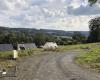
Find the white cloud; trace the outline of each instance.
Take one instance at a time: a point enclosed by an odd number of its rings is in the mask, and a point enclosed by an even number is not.
[[[80,5],[80,0],[73,0],[71,4],[70,2],[70,6],[74,7],[72,8],[76,8],[80,7],[81,3]]]
[[[85,15],[81,15],[81,14],[76,15],[71,13],[69,14],[68,10],[70,9],[70,11],[74,13],[74,11],[79,9],[80,7],[82,10],[81,6],[83,6],[85,11],[88,11],[86,7],[87,7],[88,3],[87,4],[87,0],[0,0],[0,23],[1,27],[2,25],[6,26],[15,27],[25,27],[36,28],[41,29],[39,28],[51,29],[68,30],[88,30],[88,21],[95,16],[97,16],[96,12],[99,16],[99,13],[96,8],[98,7],[94,8],[96,9],[94,14],[90,16],[92,16],[93,17],[89,17],[89,14]],[[84,14],[86,13],[81,12]],[[90,11],[89,13],[91,13]]]

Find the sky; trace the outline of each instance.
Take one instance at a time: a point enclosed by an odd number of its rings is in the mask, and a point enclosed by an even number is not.
[[[100,16],[100,5],[98,4],[96,4],[91,7],[88,2],[87,0],[0,0],[0,26],[10,27],[17,28],[28,28],[45,29],[63,30],[68,31],[87,31],[89,30],[88,23],[92,18]]]

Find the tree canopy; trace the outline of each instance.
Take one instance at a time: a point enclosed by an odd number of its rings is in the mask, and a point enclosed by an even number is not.
[[[97,2],[99,0],[88,0],[88,2],[89,2],[91,6]]]
[[[100,17],[96,17],[98,18],[91,19],[89,22],[90,34],[89,38],[88,39],[89,42],[99,42],[100,40]]]

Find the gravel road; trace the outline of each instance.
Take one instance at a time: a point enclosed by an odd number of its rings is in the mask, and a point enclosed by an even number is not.
[[[79,54],[80,54],[80,51],[68,51],[70,52],[60,53],[47,53],[44,55],[32,56],[28,57],[18,60],[18,64],[17,68],[16,77],[10,77],[0,78],[0,80],[100,80],[100,74],[98,74],[92,71],[85,69],[82,68],[76,64],[75,65],[74,58],[74,57]]]

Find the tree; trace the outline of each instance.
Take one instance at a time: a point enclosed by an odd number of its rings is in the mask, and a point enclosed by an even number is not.
[[[73,36],[72,37],[74,41],[78,42],[82,42],[86,40],[86,37],[82,34],[79,32],[74,32]]]
[[[56,37],[52,35],[45,35],[47,43],[48,42],[55,42],[56,41]]]
[[[46,38],[44,34],[42,33],[36,33],[34,36],[34,40],[35,44],[39,47],[45,44],[46,40]]]
[[[88,42],[99,42],[100,40],[100,17],[96,17],[98,18],[91,19],[89,22],[90,34],[88,38]]]
[[[97,2],[99,0],[88,0],[88,2],[89,2],[91,6]]]

